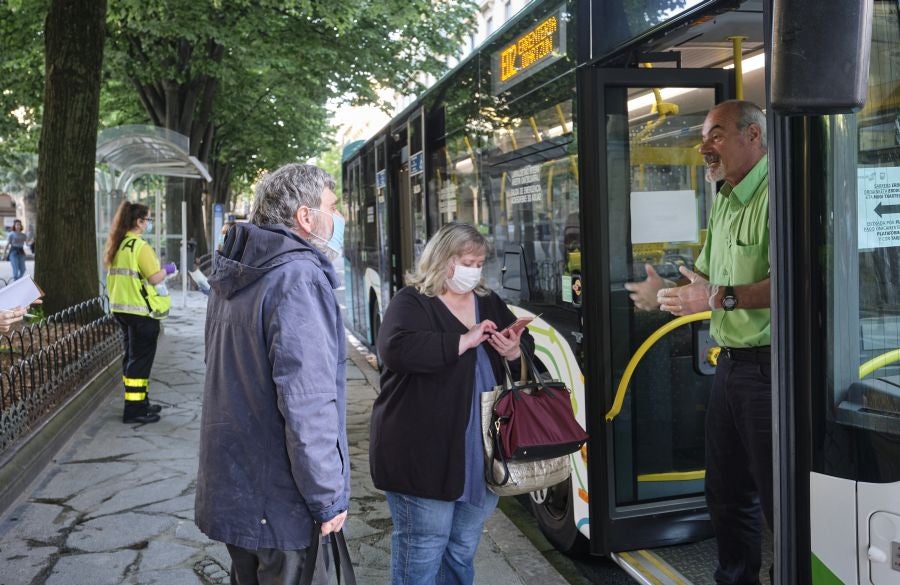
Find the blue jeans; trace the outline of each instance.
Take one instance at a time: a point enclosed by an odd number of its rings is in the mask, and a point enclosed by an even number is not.
[[[9,261],[11,262],[13,274],[13,280],[17,280],[26,274],[25,256],[24,251],[25,250],[14,247],[10,249],[9,256]]]
[[[485,522],[497,505],[499,497],[488,490],[482,506],[478,507],[466,503],[442,501],[410,496],[393,492],[385,492],[392,516],[393,526],[391,541],[391,585],[471,585],[474,580],[474,559]]]

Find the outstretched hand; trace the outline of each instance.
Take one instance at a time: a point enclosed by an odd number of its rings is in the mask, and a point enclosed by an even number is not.
[[[647,263],[645,266],[647,277],[643,282],[633,282],[625,283],[624,288],[630,292],[629,298],[634,302],[636,308],[640,310],[651,311],[659,308],[659,303],[657,299],[658,292],[662,289],[668,286],[674,286],[674,283],[666,280],[659,276],[651,264]]]
[[[709,300],[711,292],[710,284],[706,279],[682,265],[679,269],[682,275],[689,280],[689,284],[683,286],[660,289],[657,296],[660,310],[666,311],[677,316],[689,315],[704,311],[709,310]]]

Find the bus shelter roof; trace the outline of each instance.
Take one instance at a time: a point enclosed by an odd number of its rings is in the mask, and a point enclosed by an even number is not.
[[[125,192],[136,178],[145,175],[155,175],[199,179],[209,182],[213,181],[204,164],[189,154],[189,140],[186,136],[164,128],[146,125],[127,125],[102,130],[98,136],[96,159],[97,164],[106,164],[116,177],[113,188]]]

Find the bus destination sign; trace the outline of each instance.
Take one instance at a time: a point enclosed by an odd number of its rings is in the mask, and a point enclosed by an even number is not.
[[[565,28],[567,17],[563,6],[548,17],[542,20],[514,41],[508,44],[492,55],[492,77],[493,93],[496,95],[508,89],[515,84],[552,64],[566,54],[566,37]]]

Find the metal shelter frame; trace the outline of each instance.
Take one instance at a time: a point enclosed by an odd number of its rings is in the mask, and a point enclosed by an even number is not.
[[[147,175],[154,175],[187,179],[203,179],[208,183],[213,180],[204,164],[189,154],[189,138],[179,133],[160,127],[145,125],[126,125],[102,130],[97,137],[96,164],[108,166],[109,172],[98,168],[95,174],[97,190],[107,194],[108,203],[123,196],[137,178]],[[185,276],[190,267],[186,266],[187,260],[187,218],[186,201],[182,200],[181,265],[182,272]],[[187,278],[182,276],[183,306],[186,302]],[[161,222],[158,217],[156,225],[156,241],[161,242]],[[95,204],[98,231],[100,227],[100,205]],[[98,263],[102,266],[101,252],[102,246],[98,246]],[[159,199],[157,198],[156,214],[159,215]]]

